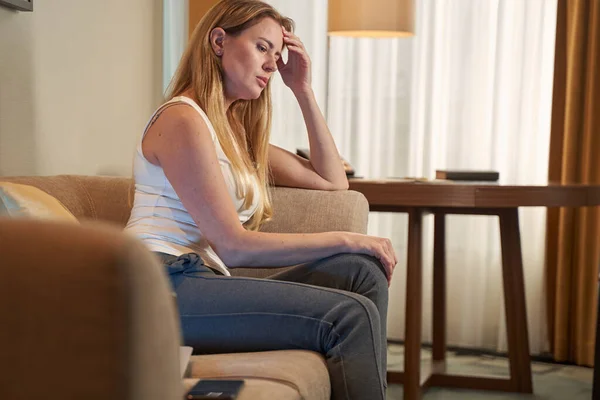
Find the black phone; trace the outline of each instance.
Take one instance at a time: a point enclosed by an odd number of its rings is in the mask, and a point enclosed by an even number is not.
[[[341,157],[340,157],[346,173],[347,177],[352,177],[355,175],[355,171],[353,167],[346,160]],[[303,149],[299,148],[295,151],[297,155],[306,159],[310,159],[310,153],[309,149]]]
[[[223,400],[232,400],[236,399],[244,384],[244,380],[205,380],[203,379],[193,386],[187,394],[185,399],[194,400],[212,400],[216,399]]]

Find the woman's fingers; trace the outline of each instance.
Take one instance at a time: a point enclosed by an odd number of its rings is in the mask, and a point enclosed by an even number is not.
[[[306,54],[304,49],[295,45],[291,45],[287,46],[288,51],[291,51],[302,55]]]
[[[295,34],[284,29],[283,31],[284,33],[284,40],[292,40],[297,42],[300,43],[300,47],[304,48],[304,46],[302,42],[299,37],[295,35]]]
[[[282,56],[281,58],[280,56],[276,61],[277,66],[278,70],[285,68],[286,64],[283,60]]]
[[[293,45],[298,47],[304,50],[305,49],[303,44],[299,39],[295,39],[290,37],[284,37],[284,41],[286,45]]]
[[[385,243],[380,243],[380,248],[379,246],[378,253],[379,253],[377,257],[380,261],[384,267],[386,271],[386,275],[388,282],[388,286],[391,281],[392,276],[394,267],[394,261],[389,252],[389,251],[386,247]]]
[[[391,281],[394,270],[397,263],[397,258],[394,251],[392,243],[389,239],[382,239],[381,248],[382,253],[384,253],[384,261],[382,261],[388,273],[388,287],[390,283],[391,285]]]
[[[287,46],[288,52],[294,53],[299,55],[308,62],[310,62],[310,59],[308,55],[304,49],[295,45],[289,45]]]
[[[398,261],[397,258],[393,245],[390,239],[386,239],[385,238],[387,247],[394,264],[394,269]]]

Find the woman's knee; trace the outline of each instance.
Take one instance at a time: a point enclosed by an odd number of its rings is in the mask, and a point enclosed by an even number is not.
[[[368,332],[378,331],[380,326],[380,317],[379,312],[374,302],[364,296],[352,293],[348,293],[341,299],[337,308],[338,316],[332,319],[338,321],[338,329],[345,329],[360,330]]]
[[[372,280],[374,285],[387,289],[388,285],[387,277],[385,269],[380,261],[374,257],[369,255],[363,254],[345,253],[333,256],[337,258],[337,262],[343,264],[347,268],[356,270],[355,274],[363,279]]]

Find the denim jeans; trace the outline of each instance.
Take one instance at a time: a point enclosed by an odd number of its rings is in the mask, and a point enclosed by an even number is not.
[[[248,352],[287,349],[304,349],[321,353],[325,357],[332,387],[332,399],[384,399],[386,383],[386,320],[388,301],[387,281],[381,263],[371,256],[357,254],[342,254],[294,267],[264,279],[220,276],[204,265],[199,256],[192,253],[178,257],[156,252],[166,266],[176,293],[185,345],[193,347],[195,353],[215,353]]]

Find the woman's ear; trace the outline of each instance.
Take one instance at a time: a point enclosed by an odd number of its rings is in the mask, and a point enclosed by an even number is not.
[[[223,55],[224,49],[223,43],[225,39],[226,33],[222,28],[218,27],[212,30],[210,34],[210,40],[211,46],[215,54],[219,57]]]

